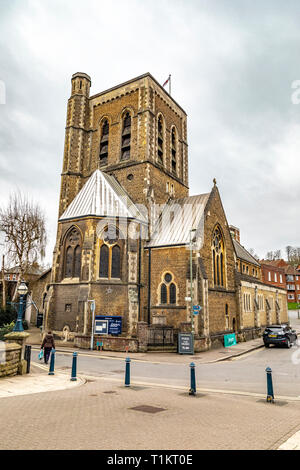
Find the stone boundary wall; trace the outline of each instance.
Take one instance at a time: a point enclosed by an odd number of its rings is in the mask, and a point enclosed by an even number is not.
[[[126,348],[128,347],[128,352],[139,352],[139,344],[138,340],[132,338],[126,337],[98,336],[98,335],[94,337],[94,341],[93,348],[96,349],[97,347],[97,342],[103,342],[103,351],[111,351],[126,352]],[[88,335],[76,335],[75,337],[74,346],[83,349],[90,349],[91,341],[91,337]]]
[[[16,343],[10,343],[2,342],[1,345],[4,346],[0,348],[0,378],[8,376],[14,376],[18,374],[19,365],[21,361],[21,356],[22,346]]]

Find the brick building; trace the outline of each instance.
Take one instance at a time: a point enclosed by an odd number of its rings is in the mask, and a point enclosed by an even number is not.
[[[287,292],[287,299],[288,303],[300,303],[300,272],[297,267],[292,266],[288,264],[285,260],[281,259],[279,260],[262,260],[261,264],[264,268],[265,277],[264,282],[271,285],[275,285],[279,286],[283,285]]]
[[[44,297],[45,324],[59,335],[66,331],[80,346],[89,345],[92,329],[91,299],[95,301],[97,315],[122,317],[122,333],[120,337],[105,336],[104,348],[124,350],[145,350],[153,338],[169,333],[169,343],[175,343],[177,332],[195,329],[195,351],[204,350],[223,342],[224,334],[235,331],[241,340],[257,335],[262,327],[273,319],[270,315],[258,317],[255,308],[248,312],[246,322],[242,302],[242,280],[251,284],[253,293],[258,282],[262,286],[259,264],[233,239],[215,180],[210,192],[190,197],[188,185],[187,114],[149,73],[90,97],[91,80],[87,74],[77,73],[72,76],[71,96],[68,102],[63,167],[61,182],[58,228],[50,282]],[[281,308],[277,309],[277,321],[288,321],[283,297]],[[202,308],[200,316],[191,316],[191,306],[199,303]],[[248,266],[242,276],[248,276],[245,281],[238,276],[238,269]]]

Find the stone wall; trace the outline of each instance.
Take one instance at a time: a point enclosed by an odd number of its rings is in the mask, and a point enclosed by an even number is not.
[[[16,343],[9,343],[1,342],[0,355],[0,378],[8,376],[12,376],[17,375],[20,362],[21,364],[21,354],[22,346]]]

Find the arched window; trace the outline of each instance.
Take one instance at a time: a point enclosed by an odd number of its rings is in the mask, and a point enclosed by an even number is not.
[[[77,246],[74,251],[74,277],[80,277],[81,269],[81,247],[79,246]]]
[[[99,278],[114,279],[121,279],[121,256],[120,237],[119,230],[113,225],[108,225],[103,231],[101,236],[102,244],[100,250],[99,273]]]
[[[225,274],[224,272],[225,262],[224,243],[222,234],[219,228],[220,227],[216,227],[213,234],[212,247],[213,269],[213,275],[214,285],[224,287],[225,285]]]
[[[117,245],[116,245],[112,247],[112,253],[111,272],[111,277],[114,278],[120,278],[120,266],[121,268],[120,261],[120,247]]]
[[[167,304],[167,288],[165,284],[162,284],[161,287],[161,304]]]
[[[168,273],[166,273],[164,277],[164,281],[161,285],[160,290],[160,303],[163,304],[176,304],[176,297],[177,293],[176,286],[174,282],[171,282],[173,278],[172,274]]]
[[[130,158],[131,138],[131,117],[129,112],[127,112],[124,117],[123,119],[122,132],[121,153],[121,160],[125,160]]]
[[[65,277],[67,278],[72,277],[73,256],[73,251],[72,247],[69,246],[66,250],[65,261]]]
[[[70,230],[66,238],[65,243],[64,271],[64,277],[67,278],[80,277],[81,271],[81,237],[79,232],[75,227]]]
[[[171,165],[172,173],[176,174],[177,172],[177,142],[176,131],[174,127],[172,128],[171,139]]]
[[[99,159],[100,161],[100,165],[104,165],[107,164],[108,154],[109,134],[109,124],[107,119],[105,119],[102,124],[101,128],[100,149]]]
[[[158,119],[157,130],[157,155],[158,163],[163,164],[163,156],[164,150],[163,152],[164,146],[164,140],[163,135],[164,131],[163,126],[163,120],[161,114]]]
[[[108,278],[109,270],[109,250],[108,246],[104,244],[104,245],[101,246],[100,253],[100,263],[99,276],[102,278]]]
[[[176,304],[176,286],[173,282],[170,286],[170,304]]]

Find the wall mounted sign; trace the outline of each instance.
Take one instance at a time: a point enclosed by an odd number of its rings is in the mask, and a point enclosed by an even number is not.
[[[96,315],[95,318],[95,334],[105,334],[118,335],[122,333],[122,316],[108,316]],[[107,323],[107,327],[105,330],[105,321]]]

